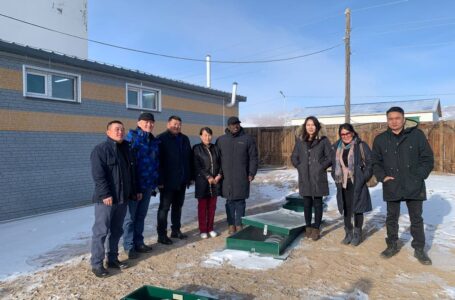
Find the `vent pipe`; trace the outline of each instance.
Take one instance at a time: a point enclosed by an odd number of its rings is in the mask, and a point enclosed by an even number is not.
[[[211,57],[210,55],[206,55],[206,86],[207,88],[211,88]]]
[[[233,82],[232,91],[231,101],[228,105],[227,103],[227,107],[233,107],[236,103],[237,86],[238,84],[237,82]]]

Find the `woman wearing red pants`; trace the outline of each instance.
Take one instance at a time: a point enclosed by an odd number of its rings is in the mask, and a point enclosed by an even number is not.
[[[200,135],[201,143],[194,146],[193,149],[194,156],[195,184],[195,196],[198,200],[198,215],[200,235],[203,240],[209,237],[215,237],[219,234],[213,229],[217,197],[220,193],[220,181],[222,177],[221,172],[221,159],[219,150],[216,145],[211,143],[212,137],[212,129],[205,127],[200,129]]]

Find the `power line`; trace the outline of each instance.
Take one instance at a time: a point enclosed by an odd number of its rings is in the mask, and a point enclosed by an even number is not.
[[[356,30],[360,30],[367,29],[369,30],[373,28],[374,28],[395,27],[405,25],[411,25],[425,23],[435,22],[440,21],[455,20],[455,17],[443,17],[439,18],[435,18],[422,20],[416,21],[404,22],[389,24],[385,24],[369,26],[364,26],[356,27]]]
[[[454,25],[455,23],[455,22],[447,22],[449,23],[432,24],[425,26],[416,27],[410,28],[404,28],[393,30],[386,31],[380,32],[374,32],[369,34],[365,34],[365,35],[360,34],[361,38],[366,38],[366,37],[379,35],[395,33],[399,32],[412,31],[425,29],[439,27],[443,26],[447,26]]]
[[[166,58],[189,61],[204,62],[205,64],[206,60],[204,59],[199,59],[195,58],[185,57],[170,55],[148,51],[121,46],[109,43],[87,38],[82,37],[46,27],[23,20],[2,14],[0,12],[0,16],[16,21],[32,26],[53,32],[68,36],[79,39],[98,44],[110,47],[133,52],[157,56]],[[296,56],[266,60],[237,61],[231,60],[212,60],[211,63],[228,64],[252,64],[267,63],[287,61],[294,60],[318,54],[329,51],[342,45],[344,43],[340,43],[330,47],[320,50]]]
[[[423,97],[444,96],[455,96],[455,92],[452,92],[448,93],[441,93],[423,94],[419,94],[397,95],[355,95],[351,97],[355,98],[391,98],[412,97]],[[286,95],[287,98],[322,98],[320,99],[329,98],[341,98],[345,97],[343,95],[335,96],[336,95],[319,96],[313,95],[315,96],[307,95]]]
[[[377,8],[394,5],[400,4],[406,2],[410,1],[408,0],[401,0],[397,1],[391,2],[366,7],[356,9],[352,9],[351,12],[363,11],[366,10]]]

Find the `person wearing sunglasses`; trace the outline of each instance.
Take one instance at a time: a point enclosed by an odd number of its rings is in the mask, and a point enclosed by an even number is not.
[[[364,213],[372,210],[372,205],[367,183],[373,173],[371,151],[368,145],[359,138],[352,125],[348,123],[340,124],[338,131],[339,140],[333,144],[332,167],[332,176],[335,182],[337,189],[337,203],[339,211],[344,217],[345,238],[341,242],[346,245],[350,244],[357,247],[362,241],[362,229],[364,218]],[[354,227],[351,220],[354,219]]]

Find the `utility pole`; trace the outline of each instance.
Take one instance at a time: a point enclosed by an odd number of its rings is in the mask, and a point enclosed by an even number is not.
[[[350,48],[350,33],[351,29],[350,25],[351,21],[350,22],[351,12],[349,8],[345,9],[346,21],[345,44],[345,64],[346,62],[345,71],[345,121],[346,123],[350,123],[350,113],[351,115],[350,106],[350,53],[351,55]]]

